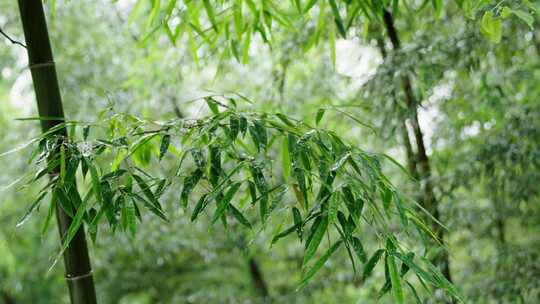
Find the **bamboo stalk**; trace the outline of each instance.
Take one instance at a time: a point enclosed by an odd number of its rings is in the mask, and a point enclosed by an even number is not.
[[[51,117],[58,118],[58,120],[40,120],[43,133],[64,121],[63,107],[50,43],[47,28],[45,17],[41,0],[18,0],[19,7],[27,48],[30,68],[40,117]],[[63,254],[65,267],[66,281],[69,288],[71,303],[76,304],[93,304],[97,303],[90,262],[84,229],[82,225]],[[56,215],[60,236],[63,241],[72,220],[61,208],[57,206]],[[55,134],[67,138],[67,130],[63,127]],[[54,168],[53,174],[60,169]]]
[[[416,156],[412,160],[409,158],[410,168],[414,166],[417,170],[416,172],[425,184],[421,202],[423,206],[430,212],[437,221],[440,221],[440,215],[438,202],[435,196],[431,170],[429,159],[427,155],[424,140],[423,132],[419,124],[417,108],[419,104],[413,92],[411,78],[407,75],[402,76],[402,88],[405,94],[405,102],[411,114],[409,118],[416,144]],[[383,9],[383,18],[387,33],[392,44],[394,50],[399,50],[401,46],[398,34],[394,24],[394,19],[392,14],[388,9]],[[450,269],[448,252],[444,249],[438,258],[438,263],[444,276],[448,281],[452,281]],[[436,223],[431,220],[431,227],[435,232],[440,241],[444,244],[444,230]],[[403,121],[403,125],[406,129],[407,124]],[[408,157],[413,156],[408,153]]]

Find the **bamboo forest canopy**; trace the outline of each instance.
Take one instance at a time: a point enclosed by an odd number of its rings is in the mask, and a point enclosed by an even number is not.
[[[3,199],[0,203],[0,303],[132,303],[493,303],[534,303],[540,300],[540,216],[538,184],[540,163],[539,36],[536,32],[540,3],[527,0],[424,0],[416,1],[380,0],[200,0],[43,1],[18,0],[0,3],[0,93],[0,162]]]
[[[306,36],[302,48],[307,49],[322,42],[329,42],[331,51],[335,57],[335,42],[338,37],[347,38],[350,29],[370,33],[370,24],[382,22],[384,12],[389,11],[396,16],[403,10],[420,15],[427,10],[438,19],[446,11],[458,10],[464,18],[475,21],[473,25],[479,27],[486,38],[493,42],[500,42],[502,34],[502,22],[508,18],[519,18],[532,29],[534,16],[540,8],[537,2],[523,1],[458,0],[446,2],[442,0],[406,1],[390,0],[304,0],[277,1],[267,0],[227,0],[180,1],[176,0],[162,1],[147,1],[139,0],[135,5],[129,16],[129,22],[141,19],[145,21],[139,26],[141,43],[145,43],[156,35],[164,32],[172,44],[176,44],[185,34],[189,45],[189,49],[194,60],[198,61],[198,50],[203,46],[207,47],[219,57],[232,56],[240,62],[245,62],[253,34],[258,35],[270,48],[273,43],[275,31],[284,30],[294,34],[302,32]]]

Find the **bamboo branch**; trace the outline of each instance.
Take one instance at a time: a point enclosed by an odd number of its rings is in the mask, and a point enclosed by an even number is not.
[[[2,28],[0,26],[0,34],[10,41],[13,44],[19,45],[25,48],[28,48],[24,44],[18,41],[11,38],[8,34],[4,32]]]

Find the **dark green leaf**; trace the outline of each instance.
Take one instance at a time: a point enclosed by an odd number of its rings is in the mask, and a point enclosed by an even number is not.
[[[241,186],[241,183],[234,183],[229,189],[224,196],[222,200],[218,202],[217,210],[216,211],[211,222],[214,223],[224,214],[227,209],[229,205],[231,200]]]
[[[316,125],[318,126],[325,113],[325,109],[319,109],[316,114]]]
[[[301,286],[305,286],[309,281],[319,270],[326,262],[335,251],[339,248],[342,243],[342,240],[339,240],[330,247],[314,264],[303,276],[302,279]]]
[[[143,192],[149,202],[157,208],[157,209],[162,210],[162,208],[159,202],[154,194],[146,182],[139,176],[135,174],[132,175],[136,181],[139,186],[139,187]]]
[[[357,256],[362,263],[366,263],[367,259],[367,256],[362,245],[361,240],[356,237],[352,237],[351,240],[352,245],[355,252]]]
[[[192,222],[196,220],[199,214],[203,211],[207,204],[207,194],[203,194],[205,195],[202,195],[196,205],[192,214],[191,219]]]
[[[327,229],[328,225],[328,217],[323,216],[316,228],[309,237],[303,261],[303,265],[306,265],[309,261],[315,254],[320,244]]]
[[[159,159],[160,161],[166,153],[170,144],[170,141],[171,137],[169,134],[164,134],[161,140],[160,146],[160,150]]]
[[[342,38],[346,38],[346,30],[339,12],[339,9],[335,0],[329,0],[329,1],[332,11],[334,15],[334,19],[339,33],[342,37]]]
[[[395,261],[394,257],[392,255],[388,255],[387,260],[388,258],[388,267],[390,275],[392,291],[393,291],[394,297],[397,303],[402,304],[404,303],[404,296],[401,284],[401,281]]]
[[[252,227],[250,223],[247,219],[234,205],[230,204],[229,207],[229,209],[238,222],[247,227],[251,229]]]
[[[363,276],[364,280],[366,280],[371,274],[373,270],[377,264],[379,260],[384,252],[384,250],[382,249],[380,249],[376,251],[368,261],[365,266]]]
[[[191,192],[197,184],[202,177],[203,176],[203,172],[201,169],[197,169],[188,177],[184,179],[184,184],[181,195],[181,205],[182,207],[186,207],[188,203],[188,199]]]

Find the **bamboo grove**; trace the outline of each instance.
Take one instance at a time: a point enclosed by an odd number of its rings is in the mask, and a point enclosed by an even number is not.
[[[310,122],[281,112],[251,111],[251,105],[261,102],[239,93],[210,94],[184,103],[205,104],[207,111],[195,117],[184,114],[184,109],[175,105],[176,119],[164,119],[118,111],[112,106],[100,112],[96,119],[72,120],[65,117],[42,4],[19,0],[19,7],[26,43],[18,43],[27,50],[39,116],[20,119],[29,123],[39,121],[43,132],[22,146],[1,154],[5,156],[30,148],[29,170],[22,181],[22,189],[42,187],[16,225],[23,226],[41,209],[47,210],[42,229],[43,236],[52,225],[56,216],[61,238],[51,269],[63,258],[72,303],[97,303],[86,235],[95,243],[102,234],[127,234],[133,241],[145,224],[144,215],[149,213],[168,225],[171,211],[164,207],[163,196],[174,197],[173,210],[193,222],[206,221],[212,226],[221,224],[225,230],[246,230],[251,243],[262,233],[271,233],[270,247],[286,239],[295,239],[303,248],[299,289],[306,287],[328,261],[340,251],[348,257],[351,273],[363,283],[379,268],[384,274],[384,282],[377,292],[379,298],[390,293],[396,303],[423,302],[418,286],[431,296],[444,291],[444,303],[465,302],[451,279],[447,242],[447,228],[443,222],[433,179],[434,171],[418,116],[421,102],[416,83],[416,67],[400,68],[404,61],[399,28],[396,23],[403,11],[431,11],[438,20],[448,5],[457,9],[466,21],[477,26],[488,44],[501,42],[505,22],[516,20],[531,30],[540,6],[529,1],[426,0],[419,4],[412,1],[299,0],[285,1],[260,0],[135,1],[126,22],[137,45],[142,48],[166,38],[172,48],[182,45],[199,68],[211,57],[222,63],[231,60],[247,65],[254,40],[260,40],[271,52],[278,42],[273,36],[287,34],[303,36],[298,52],[305,53],[321,45],[327,45],[332,66],[336,66],[336,40],[349,38],[351,32],[376,41],[381,56],[388,62],[385,89],[389,93],[377,106],[396,124],[393,129],[400,129],[396,137],[406,152],[406,166],[386,154],[363,150],[336,132],[321,126],[330,112],[378,136],[374,126],[338,107],[320,107]],[[396,166],[405,177],[419,183],[417,197],[408,197],[382,172],[386,165]],[[501,172],[493,182],[510,183]],[[492,172],[490,164],[477,170]],[[53,2],[48,3],[53,14],[56,8]]]

